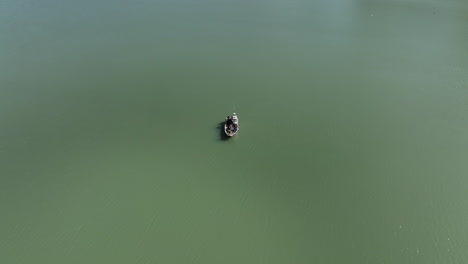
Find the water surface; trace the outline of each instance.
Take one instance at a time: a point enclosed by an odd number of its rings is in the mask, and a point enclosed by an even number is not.
[[[4,1],[0,3],[0,249],[0,263],[360,263],[467,263],[468,253],[468,122],[468,2],[459,0],[359,1],[264,1],[104,1]],[[222,140],[218,123],[235,110],[240,118],[240,133],[231,140]]]

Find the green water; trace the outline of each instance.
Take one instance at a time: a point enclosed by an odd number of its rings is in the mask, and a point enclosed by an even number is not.
[[[0,1],[0,263],[204,263],[269,263],[423,263],[468,263],[468,2],[461,0],[354,0],[320,1],[214,0],[111,1],[5,0]],[[240,118],[240,133],[231,140],[223,140],[217,124],[235,110]]]

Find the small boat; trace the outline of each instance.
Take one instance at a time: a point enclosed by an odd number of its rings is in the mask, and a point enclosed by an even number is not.
[[[238,130],[238,119],[236,113],[232,113],[234,114],[231,116],[226,117],[225,121],[224,130],[226,135],[230,137],[231,137],[237,134]]]

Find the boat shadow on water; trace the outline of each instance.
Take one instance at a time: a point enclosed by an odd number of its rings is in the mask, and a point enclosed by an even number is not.
[[[224,141],[226,141],[230,139],[231,138],[227,136],[224,130],[224,126],[225,122],[219,122],[217,126],[217,130],[219,131],[219,140]]]

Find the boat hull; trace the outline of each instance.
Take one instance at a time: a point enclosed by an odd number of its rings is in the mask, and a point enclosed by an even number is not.
[[[232,116],[228,116],[225,120],[224,129],[225,134],[229,137],[231,137],[237,134],[238,130],[238,119],[236,114],[234,112]]]
[[[229,130],[227,125],[225,124],[224,126],[224,130],[225,134],[229,137],[231,137],[237,134],[238,131],[231,131]]]

